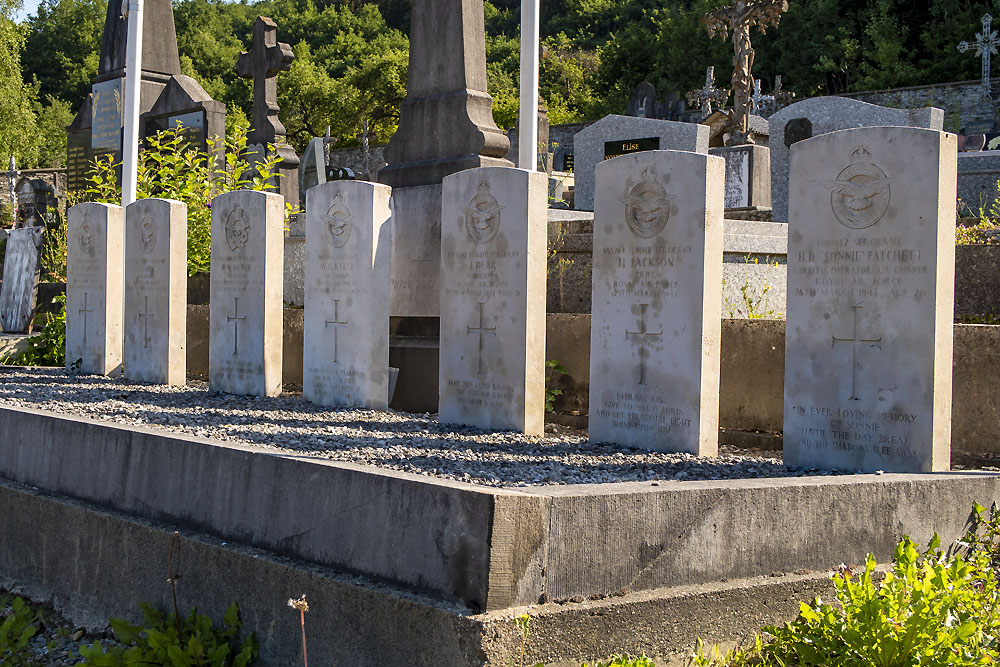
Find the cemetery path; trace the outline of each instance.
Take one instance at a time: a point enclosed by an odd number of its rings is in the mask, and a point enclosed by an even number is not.
[[[512,432],[485,431],[460,425],[439,423],[435,415],[360,409],[329,409],[288,394],[270,398],[241,396],[208,391],[207,383],[191,382],[184,387],[144,384],[98,376],[71,374],[62,369],[8,367],[0,369],[0,405],[37,409],[125,425],[151,427],[179,433],[257,447],[267,451],[303,454],[321,459],[355,463],[495,487],[509,487],[667,480],[706,480],[831,475],[832,471],[788,469],[772,454],[722,447],[718,458],[701,458],[688,454],[653,452],[587,441],[585,435],[551,434],[539,438]]]

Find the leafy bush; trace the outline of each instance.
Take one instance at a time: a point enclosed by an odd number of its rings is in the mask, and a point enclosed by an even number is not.
[[[258,644],[253,633],[247,635],[237,647],[235,642],[242,626],[235,602],[226,610],[223,629],[214,627],[211,619],[192,610],[189,616],[181,623],[178,618],[176,623],[148,604],[140,603],[144,617],[143,626],[132,625],[120,618],[111,618],[110,624],[120,645],[107,648],[99,644],[80,647],[80,653],[86,667],[115,667],[145,665],[162,665],[168,667],[245,667],[254,661],[258,654]]]
[[[61,294],[54,297],[53,303],[59,303],[59,311],[48,319],[40,333],[30,337],[26,342],[28,346],[24,352],[0,359],[0,364],[22,366],[48,366],[61,367],[65,365],[66,305],[66,294]]]
[[[0,599],[0,647],[0,665],[21,666],[33,666],[42,664],[34,658],[29,643],[38,631],[36,624],[39,616],[19,597],[11,599]]]

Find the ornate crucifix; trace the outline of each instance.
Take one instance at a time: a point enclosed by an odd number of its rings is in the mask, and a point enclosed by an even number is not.
[[[750,39],[751,28],[755,26],[764,34],[767,27],[779,25],[781,14],[789,9],[787,0],[731,0],[730,6],[722,7],[706,14],[703,18],[710,39],[719,33],[725,40],[729,31],[733,31],[734,65],[731,85],[734,98],[733,108],[729,113],[730,146],[749,142],[748,128],[753,82],[751,71],[755,54]]]
[[[715,103],[721,108],[729,98],[729,90],[719,89],[715,87],[715,81],[714,66],[709,66],[706,70],[706,79],[703,88],[694,90],[687,93],[686,96],[688,103],[694,106],[701,106],[702,113],[706,117],[712,113],[712,104]]]
[[[984,93],[987,97],[991,97],[990,74],[991,55],[998,54],[997,48],[1000,43],[997,31],[991,29],[992,16],[988,13],[981,18],[982,32],[976,34],[975,44],[976,48],[976,56],[982,58],[982,68],[981,72],[982,80],[981,85]],[[958,46],[959,52],[964,53],[972,46],[966,41],[962,41]]]

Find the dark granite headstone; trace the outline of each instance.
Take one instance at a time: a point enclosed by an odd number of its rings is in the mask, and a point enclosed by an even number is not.
[[[812,137],[812,122],[807,118],[796,118],[788,121],[785,128],[784,144],[788,147],[795,143]]]
[[[649,138],[620,140],[605,142],[604,147],[604,160],[611,159],[629,153],[645,151],[658,150],[660,146],[660,137],[651,137]]]

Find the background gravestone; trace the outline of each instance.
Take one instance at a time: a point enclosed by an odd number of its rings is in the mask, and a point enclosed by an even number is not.
[[[117,373],[121,368],[123,349],[123,303],[124,209],[119,206],[95,203],[85,203],[71,207],[67,213],[66,359],[66,368],[82,372],[108,375]]]
[[[209,382],[211,390],[259,396],[273,396],[281,393],[282,369],[282,287],[284,200],[281,195],[257,191],[239,190],[220,195],[213,200],[211,231]]]
[[[125,321],[124,356],[126,377],[143,382],[184,385],[186,380],[187,237],[187,208],[184,203],[173,200],[148,198],[136,201],[126,208],[125,252]]]
[[[942,110],[930,107],[919,109],[893,109],[847,98],[831,96],[808,99],[794,103],[773,114],[768,120],[770,138],[771,192],[772,220],[776,222],[789,222],[789,147],[804,139],[839,130],[863,127],[888,126],[916,127],[941,131],[945,114]]]
[[[915,128],[879,127],[832,132],[797,143],[791,150],[790,218],[785,368],[784,460],[788,466],[862,471],[927,472],[950,468],[957,144],[955,135]]]
[[[361,181],[335,181],[312,188],[307,193],[303,383],[303,397],[320,405],[362,407],[385,410],[388,406],[389,381],[388,346],[389,323],[390,199],[391,190],[388,186]]]
[[[446,423],[461,423],[489,429],[510,429],[532,434],[542,434],[544,413],[545,291],[547,180],[545,173],[509,168],[488,167],[459,172],[444,179],[442,204],[441,307],[441,353],[439,383],[439,420]]]
[[[594,169],[599,162],[618,155],[639,150],[680,150],[707,154],[709,145],[709,127],[700,124],[616,115],[609,115],[583,129],[574,136],[575,201],[574,207],[579,210],[594,210]],[[624,144],[636,144],[635,148],[630,149]]]
[[[36,289],[40,270],[40,255],[42,239],[42,227],[23,227],[10,231],[6,244],[3,268],[3,281],[0,287],[0,329],[6,333],[28,333],[34,314]]]
[[[681,151],[651,151],[622,156],[597,165],[595,207],[589,427],[590,440],[647,449],[715,456],[718,448],[718,437],[722,279],[724,162],[722,158]]]

